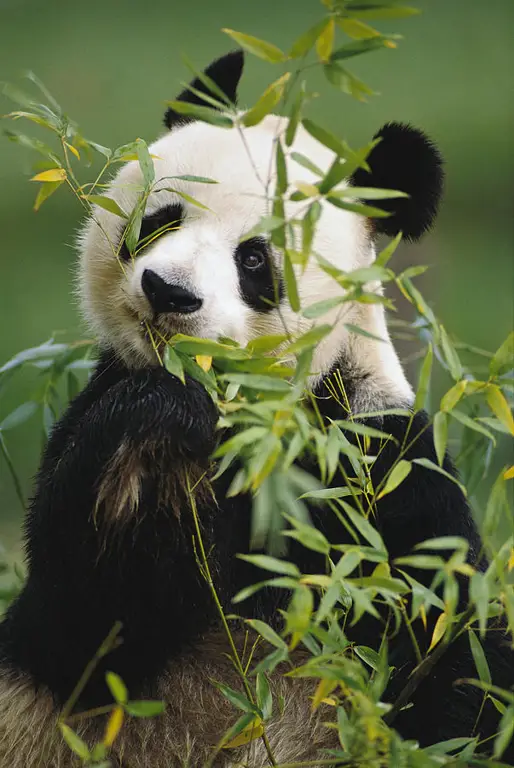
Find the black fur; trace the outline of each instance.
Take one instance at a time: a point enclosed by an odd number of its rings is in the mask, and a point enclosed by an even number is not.
[[[258,312],[267,312],[276,307],[283,297],[284,293],[283,281],[273,268],[267,241],[261,237],[255,237],[240,243],[236,251],[235,258],[238,273],[240,289],[243,300],[251,307]],[[256,269],[250,270],[245,267],[245,257],[255,253],[263,258],[262,266]]]
[[[212,599],[197,566],[192,542],[193,524],[188,502],[182,497],[179,510],[159,502],[159,480],[191,460],[204,467],[215,444],[216,411],[207,393],[191,379],[185,386],[161,368],[133,372],[106,355],[86,389],[76,398],[54,431],[47,446],[26,528],[29,573],[27,584],[0,627],[0,656],[8,666],[29,672],[36,685],[47,684],[60,704],[67,699],[84,667],[116,620],[123,621],[123,644],[101,662],[81,700],[81,706],[97,706],[110,699],[103,682],[106,668],[122,675],[133,697],[152,689],[168,661],[195,642],[217,621]],[[477,563],[481,544],[466,502],[455,483],[417,465],[402,486],[379,502],[377,524],[393,558],[408,553],[420,540],[441,535],[459,535],[470,541],[470,561]],[[471,733],[483,696],[473,688],[452,686],[457,678],[476,676],[466,636],[446,652],[433,674],[417,689],[413,707],[400,714],[394,724],[404,737],[420,739],[422,745]],[[217,588],[224,604],[230,611],[230,598],[236,591],[261,575],[233,556],[248,549],[251,503],[248,497],[225,498],[229,477],[222,476],[214,488],[219,506],[207,496],[198,506],[207,551],[211,553]],[[96,494],[107,467],[122,443],[146,460],[142,494],[137,511],[112,529],[102,526],[102,508],[94,515]],[[490,632],[484,644],[495,684],[506,686],[514,684],[512,654],[502,648],[502,632]],[[388,689],[391,698],[398,694],[415,662],[409,637],[400,632],[391,642],[391,661],[398,668]],[[415,439],[405,458],[427,457],[435,461],[432,433],[424,413],[417,413],[409,427],[409,440]],[[286,593],[269,590],[244,603],[245,613],[277,623],[277,608],[285,607]],[[312,520],[332,542],[348,542],[348,533],[329,509],[312,507]],[[289,555],[305,573],[323,570],[323,557],[294,544]],[[375,488],[397,456],[393,442],[388,442],[372,469]],[[352,639],[374,646],[382,630],[365,618],[351,632]],[[316,392],[320,409],[325,418],[344,418],[343,412],[322,384]],[[377,425],[401,442],[409,423],[405,417],[385,416]],[[483,737],[494,732],[499,717],[489,704],[482,713],[478,729]],[[426,632],[416,621],[419,645],[427,648],[434,619]],[[444,468],[455,473],[448,458]]]
[[[216,60],[205,70],[205,74],[214,82],[234,105],[237,101],[237,88],[242,74],[244,63],[244,54],[242,50],[235,50]],[[192,118],[178,113],[170,107],[166,112],[164,118],[165,125],[169,130],[177,123],[182,124],[190,122]],[[177,100],[203,106],[212,106],[202,98],[187,88],[178,96]],[[217,94],[212,92],[200,78],[196,78],[191,85],[197,90],[219,100]]]
[[[163,234],[167,232],[180,227],[184,218],[184,208],[180,203],[169,204],[160,208],[152,214],[146,215],[142,219],[138,241],[141,242],[158,230],[169,225],[169,230],[165,229],[161,230]],[[125,260],[130,260],[130,254],[124,240],[120,249],[120,257]]]
[[[374,138],[381,138],[380,142],[371,152],[367,160],[371,172],[361,168],[356,171],[351,180],[353,185],[359,187],[373,187],[398,190],[408,194],[409,198],[397,198],[379,202],[377,206],[391,213],[390,217],[374,219],[374,225],[377,232],[392,236],[401,231],[407,240],[417,240],[430,228],[436,215],[443,188],[443,161],[438,149],[423,132],[408,125],[394,122],[383,126]]]

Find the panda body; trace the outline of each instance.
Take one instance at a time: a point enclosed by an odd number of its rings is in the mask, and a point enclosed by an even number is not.
[[[294,334],[308,329],[305,318],[293,313],[285,301],[277,306],[261,297],[273,297],[275,275],[282,273],[278,256],[263,238],[238,242],[265,212],[265,198],[274,183],[273,161],[276,139],[285,128],[282,119],[272,116],[240,135],[217,127],[179,120],[168,111],[168,132],[150,148],[161,190],[149,197],[140,232],[149,235],[167,223],[178,225],[149,244],[134,261],[117,252],[122,227],[118,218],[99,208],[81,236],[79,287],[84,311],[103,348],[96,372],[54,429],[44,455],[26,525],[28,580],[0,628],[0,768],[64,768],[73,762],[55,724],[79,677],[116,621],[123,622],[123,643],[100,661],[75,707],[80,712],[111,702],[104,680],[107,669],[120,674],[133,698],[163,698],[168,706],[163,716],[149,720],[131,719],[113,744],[110,760],[118,768],[199,768],[207,763],[220,737],[234,723],[234,710],[212,685],[212,679],[240,688],[209,589],[198,568],[193,545],[194,525],[185,491],[185,474],[200,481],[197,500],[202,533],[220,600],[227,609],[235,592],[260,578],[257,570],[234,556],[249,549],[251,500],[247,496],[225,497],[230,478],[224,475],[209,486],[203,479],[218,438],[216,409],[204,389],[192,379],[184,385],[158,365],[144,329],[149,322],[167,336],[177,332],[214,339],[227,335],[244,344],[260,335],[281,332],[285,323]],[[345,418],[341,406],[331,395],[331,378],[341,375],[354,411],[410,407],[413,396],[387,332],[382,305],[354,305],[321,318],[335,327],[315,353],[311,386],[326,419]],[[408,552],[421,540],[444,535],[464,536],[470,544],[469,560],[478,565],[481,543],[466,502],[456,483],[416,465],[398,491],[381,499],[377,524],[392,559]],[[440,159],[434,147],[418,132],[395,124],[382,129],[383,140],[369,158],[371,173],[357,171],[352,184],[404,189],[411,197],[398,203],[381,228],[390,234],[395,228],[416,239],[432,222],[441,185]],[[453,687],[454,680],[475,675],[466,637],[454,643],[413,697],[412,706],[399,714],[394,725],[402,736],[426,744],[472,733],[482,700],[479,691]],[[332,713],[310,711],[311,681],[276,675],[271,679],[276,701],[283,696],[283,712],[276,711],[266,730],[277,763],[322,759],[337,743],[336,731],[323,725]],[[347,211],[324,205],[313,249],[342,270],[371,266],[376,255],[371,223]],[[425,413],[408,418],[391,414],[367,422],[403,442],[407,432],[419,436],[404,458],[434,458],[433,439]],[[341,290],[313,261],[298,281],[302,306],[339,294]],[[220,750],[212,766],[262,768],[269,763],[261,738],[235,750]],[[109,194],[127,213],[134,207],[142,177],[138,163],[127,163],[115,179]],[[287,604],[287,594],[269,590],[243,602],[243,614],[278,626],[278,610]],[[391,647],[391,661],[398,671],[389,694],[393,700],[404,685],[415,662],[409,638],[400,635]],[[488,636],[486,649],[494,680],[503,686],[514,683],[512,657],[495,637]],[[211,66],[207,72],[232,99],[242,70],[241,54],[232,54]],[[333,159],[332,153],[299,128],[293,147],[326,171]],[[323,573],[323,557],[293,543],[289,555],[304,573]],[[345,542],[345,533],[325,509],[311,508],[312,519],[330,541]],[[375,488],[396,459],[395,448],[390,440],[371,469]],[[87,719],[76,724],[77,731],[92,744],[100,737],[104,723]],[[379,628],[363,620],[356,628],[359,643],[373,645]],[[481,734],[492,735],[498,721],[492,706],[480,713]],[[315,181],[315,176],[288,157],[289,180]],[[348,322],[382,338],[382,343],[350,333]],[[213,178],[218,184],[200,184],[171,177],[189,175]],[[205,208],[186,204],[171,188],[195,197]],[[242,630],[235,630],[235,641],[242,653],[249,641]],[[195,100],[186,90],[180,99]],[[449,458],[445,470],[455,473]]]

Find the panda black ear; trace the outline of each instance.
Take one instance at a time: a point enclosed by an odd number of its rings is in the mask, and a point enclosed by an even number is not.
[[[214,61],[204,70],[204,74],[218,86],[231,102],[236,103],[237,99],[237,88],[243,71],[244,61],[244,54],[242,50],[236,50]],[[205,106],[212,106],[196,93],[187,87],[177,98],[177,100],[193,104]],[[178,122],[184,123],[192,119],[180,114],[169,107],[164,116],[165,126],[170,129]],[[207,83],[198,77],[191,83],[191,87],[197,91],[211,96],[219,100],[219,95],[210,90]]]
[[[388,123],[376,134],[375,138],[381,138],[380,142],[371,152],[367,159],[371,172],[359,168],[350,180],[355,187],[372,187],[398,190],[407,193],[410,197],[392,199],[378,202],[378,207],[391,213],[390,217],[372,219],[377,232],[392,236],[402,231],[406,239],[416,240],[431,227],[436,215],[443,187],[443,161],[439,150],[423,132],[408,125],[399,123]]]

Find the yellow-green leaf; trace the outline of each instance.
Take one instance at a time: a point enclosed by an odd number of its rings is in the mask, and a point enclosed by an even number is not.
[[[441,400],[440,406],[440,410],[446,412],[450,412],[455,406],[464,394],[466,390],[468,381],[462,380],[455,384],[452,388],[445,393]]]
[[[330,18],[316,40],[316,50],[321,61],[325,63],[329,61],[333,48],[335,29],[335,23],[333,18]]]
[[[267,115],[271,112],[278,103],[282,97],[285,85],[290,76],[290,73],[286,73],[269,86],[260,97],[254,106],[249,109],[242,117],[242,122],[246,127],[250,127],[256,125]]]
[[[228,741],[223,746],[224,749],[229,749],[239,747],[247,744],[263,735],[264,731],[264,727],[261,718],[256,717],[236,736]]]
[[[82,197],[89,202],[98,206],[122,218],[127,219],[128,217],[126,213],[121,208],[116,201],[106,196],[100,195],[85,195]]]
[[[274,63],[285,61],[287,58],[286,54],[273,44],[253,36],[226,28],[221,30],[228,35],[243,48],[249,52],[269,62]]]
[[[393,469],[389,475],[385,486],[377,496],[377,500],[390,493],[393,491],[402,483],[412,470],[412,465],[410,461],[401,459]]]
[[[67,142],[64,142],[65,145],[72,153],[79,161],[80,159],[80,154],[77,148]]]
[[[446,412],[439,411],[434,415],[433,430],[434,445],[439,466],[442,466],[446,450],[447,441],[448,421]]]
[[[502,392],[498,386],[494,385],[490,385],[487,390],[486,399],[491,410],[501,423],[514,435],[514,419],[510,408]]]
[[[212,366],[212,357],[208,355],[196,355],[195,359],[197,363],[200,367],[203,370],[207,373],[211,368]]]
[[[429,648],[429,652],[441,641],[445,634],[448,624],[448,617],[446,612],[442,612],[438,618],[436,622],[432,636],[431,642]]]
[[[433,355],[433,347],[429,343],[421,369],[418,386],[415,399],[414,410],[417,411],[425,407],[426,403],[426,399],[429,387],[432,367]]]
[[[103,739],[104,746],[108,748],[111,747],[119,733],[123,724],[124,716],[124,709],[120,706],[116,706],[112,711],[108,720]]]
[[[42,204],[63,184],[62,180],[57,182],[51,182],[42,184],[37,193],[34,205],[34,211],[38,211]]]
[[[90,757],[90,752],[87,745],[70,727],[63,723],[59,723],[60,730],[65,741],[68,746],[74,754],[78,755],[82,759],[87,761]]]
[[[504,479],[506,480],[510,479],[514,479],[514,465],[511,466],[511,467],[507,469],[504,473]]]
[[[356,19],[344,18],[337,21],[337,22],[341,29],[350,37],[357,40],[380,36],[380,33],[372,27]]]
[[[297,58],[306,54],[312,47],[327,25],[327,20],[323,19],[300,36],[294,43],[289,53],[289,58]]]
[[[52,168],[52,169],[44,171],[36,175],[30,179],[31,181],[48,182],[62,182],[67,178],[67,174],[65,168]]]

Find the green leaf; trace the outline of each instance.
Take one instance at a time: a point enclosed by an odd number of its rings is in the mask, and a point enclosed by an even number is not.
[[[293,103],[290,113],[290,115],[285,135],[285,144],[289,147],[293,144],[297,129],[301,116],[302,108],[305,97],[305,84],[303,83]]]
[[[286,54],[273,44],[253,36],[232,30],[233,29],[223,28],[222,31],[228,35],[239,45],[250,53],[271,63],[284,62],[287,58]]]
[[[348,503],[341,501],[345,513],[351,522],[364,539],[376,550],[382,552],[387,552],[383,539],[379,533],[363,515],[358,512],[351,506]]]
[[[469,417],[465,414],[455,409],[451,410],[451,416],[462,424],[470,429],[475,431],[484,435],[496,445],[496,440],[493,434],[481,424],[477,421]]]
[[[468,495],[467,494],[466,488],[452,475],[441,467],[436,464],[427,458],[421,458],[417,459],[413,459],[412,462],[419,465],[436,472],[442,475],[457,485],[461,490],[464,496]]]
[[[165,710],[166,706],[164,702],[158,701],[135,700],[133,701],[129,701],[124,707],[127,713],[133,716],[145,718],[148,717],[153,717],[162,714]]]
[[[333,18],[329,18],[325,23],[325,25],[320,32],[316,41],[316,49],[319,59],[323,62],[328,62],[332,53],[335,34],[335,22]]]
[[[431,344],[429,344],[427,350],[421,369],[414,405],[414,411],[418,411],[426,407],[427,395],[430,383],[433,358],[433,348]]]
[[[82,197],[88,201],[88,202],[96,205],[124,219],[128,219],[128,215],[121,208],[115,200],[106,196],[100,195],[85,195]]]
[[[328,23],[328,19],[324,18],[298,37],[295,41],[289,53],[289,58],[293,59],[303,56],[311,50],[319,36],[324,30]]]
[[[185,385],[185,377],[184,368],[180,357],[174,349],[169,345],[167,345],[164,354],[164,366],[169,373],[175,376]]]
[[[446,413],[439,410],[434,416],[433,427],[433,431],[434,447],[439,465],[442,466],[446,451],[448,427],[448,421]]]
[[[290,153],[290,158],[296,162],[316,175],[321,177],[324,175],[322,170],[317,166],[307,157],[299,152],[294,151]]]
[[[498,349],[495,353],[490,363],[490,370],[491,376],[498,376],[514,367],[514,331],[512,331]]]
[[[364,204],[351,202],[347,202],[332,194],[331,194],[326,197],[328,202],[336,207],[370,218],[385,218],[390,216],[390,213],[381,209],[372,206],[368,206]]]
[[[462,380],[462,366],[459,357],[442,324],[440,327],[442,351],[452,377],[456,381]]]
[[[498,419],[509,431],[514,436],[514,419],[510,408],[502,392],[498,386],[494,385],[489,385],[487,389],[486,397],[488,405],[494,414]]]
[[[179,352],[183,354],[194,355],[206,355],[215,358],[226,359],[243,360],[248,359],[248,352],[240,347],[222,343],[202,337],[192,337],[182,334],[176,334],[170,339],[170,344]]]
[[[288,392],[291,390],[289,383],[280,379],[262,375],[241,373],[228,373],[220,375],[220,379],[239,384],[244,387],[261,391]]]
[[[183,191],[172,187],[167,187],[160,190],[161,191],[165,190],[175,194],[190,204],[203,210],[210,211],[208,207],[199,201],[194,197]]]
[[[400,198],[410,197],[406,193],[391,189],[366,188],[354,187],[350,185],[334,191],[332,194],[338,197],[357,197],[366,200],[376,200]]]
[[[106,682],[116,702],[120,704],[126,704],[128,700],[128,694],[127,689],[122,679],[116,674],[112,672],[106,672]]]
[[[241,432],[230,438],[219,447],[214,454],[216,458],[220,457],[231,451],[235,451],[239,452],[242,447],[255,443],[267,434],[267,430],[263,427],[258,427],[254,426]]]
[[[388,48],[390,44],[387,38],[380,36],[375,36],[371,37],[367,37],[355,42],[349,43],[333,51],[329,61],[336,61],[343,60],[375,50],[379,49]]]
[[[318,125],[309,119],[304,119],[302,122],[303,126],[308,133],[319,142],[334,152],[340,157],[346,158],[349,152],[349,148],[346,143],[337,138],[334,134]]]
[[[365,435],[372,437],[388,440],[397,443],[398,441],[389,433],[384,432],[368,425],[357,421],[342,420],[338,420],[333,422],[345,430],[359,435]]]
[[[467,385],[467,380],[461,380],[448,390],[442,398],[440,405],[440,410],[447,413],[451,411],[459,401],[466,391]]]
[[[345,9],[345,15],[351,18],[366,19],[389,19],[404,18],[421,13],[420,9],[414,7],[404,6],[386,7],[388,6],[371,8],[369,3],[364,3],[355,5],[350,8]]]
[[[143,177],[145,182],[145,186],[150,188],[155,178],[155,173],[153,161],[150,155],[146,142],[139,138],[136,141],[136,149],[139,163]]]
[[[468,633],[470,646],[477,672],[480,680],[491,685],[492,679],[488,664],[482,645],[473,630],[469,628]]]
[[[254,106],[244,113],[240,121],[247,127],[251,127],[256,125],[261,122],[263,118],[271,112],[282,98],[285,86],[290,77],[290,73],[285,73],[268,87],[260,97]]]
[[[259,221],[252,229],[245,233],[244,237],[239,242],[243,242],[254,237],[254,236],[270,232],[284,225],[284,219],[276,216],[263,216]]]
[[[19,406],[6,417],[0,424],[0,431],[6,431],[20,425],[29,419],[36,411],[38,407],[37,403],[30,401],[28,401]]]
[[[284,530],[283,535],[298,541],[305,547],[313,551],[327,554],[330,550],[330,544],[324,535],[314,527],[306,524],[299,526],[296,520],[297,525],[296,529]]]
[[[396,250],[402,238],[402,232],[399,232],[396,236],[378,255],[374,263],[378,266],[385,267]]]
[[[385,486],[380,492],[377,497],[377,500],[390,493],[396,489],[406,478],[412,470],[412,465],[410,461],[401,459],[394,467],[388,476]]]
[[[348,487],[344,486],[345,487],[338,487],[314,490],[302,494],[299,498],[301,499],[305,498],[322,500],[331,499],[337,499],[352,495],[352,491]]]
[[[494,742],[494,749],[493,754],[495,758],[500,758],[511,743],[514,736],[514,705],[510,705],[503,714],[499,726],[499,731]]]
[[[246,712],[251,713],[255,716],[260,716],[261,714],[253,703],[249,701],[246,695],[235,690],[223,683],[212,680],[212,682],[219,691],[236,707]]]
[[[295,577],[299,577],[301,573],[297,566],[290,562],[263,554],[255,555],[245,555],[239,554],[237,557],[256,566],[256,567],[276,573],[279,573]]]
[[[199,120],[219,127],[230,128],[233,126],[233,118],[226,114],[220,112],[219,110],[200,105],[188,103],[183,101],[175,100],[166,102],[171,109],[179,114],[191,116]]]
[[[287,295],[289,303],[293,312],[299,312],[301,308],[297,285],[296,278],[289,254],[288,255],[287,250],[284,254],[283,266],[284,272],[284,277]]]
[[[273,700],[271,691],[268,680],[263,672],[257,673],[256,686],[257,704],[264,721],[268,720],[271,717],[273,708]]]
[[[285,351],[288,354],[293,354],[297,355],[307,349],[316,345],[332,331],[332,326],[328,325],[319,325],[312,328],[293,342]]]
[[[283,639],[267,624],[261,620],[253,619],[248,619],[244,621],[268,642],[272,645],[279,649],[287,651],[287,645]]]
[[[38,211],[43,203],[63,184],[62,180],[57,182],[48,182],[41,185],[39,189],[35,200],[34,207],[34,211]]]
[[[59,727],[66,743],[73,753],[79,756],[83,760],[89,760],[90,756],[90,752],[87,745],[70,727],[63,723],[59,723]]]
[[[345,302],[345,296],[330,298],[315,303],[303,310],[302,315],[306,318],[311,319],[315,319],[325,314],[331,310]]]

